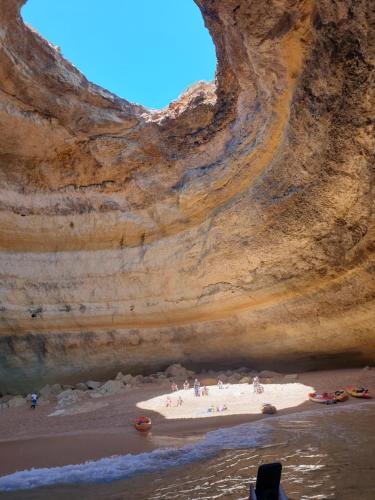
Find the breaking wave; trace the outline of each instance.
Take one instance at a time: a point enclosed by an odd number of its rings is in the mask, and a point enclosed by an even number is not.
[[[232,428],[222,429],[210,432],[201,441],[178,448],[159,449],[149,452],[135,455],[131,454],[106,458],[94,461],[90,461],[80,464],[49,468],[32,469],[18,472],[0,477],[0,491],[9,491],[21,489],[27,489],[61,483],[104,483],[128,478],[134,475],[162,470],[180,465],[184,465],[215,456],[222,450],[253,447],[259,445],[271,429],[262,423],[258,421],[255,425],[243,424]]]

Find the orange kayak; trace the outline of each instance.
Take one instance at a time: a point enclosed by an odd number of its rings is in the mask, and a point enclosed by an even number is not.
[[[150,418],[148,417],[140,416],[136,421],[134,425],[135,429],[140,432],[146,432],[150,430],[152,426],[152,423]]]
[[[362,387],[358,387],[350,386],[345,388],[346,392],[352,396],[357,398],[370,399],[371,397],[368,392],[368,389]]]
[[[334,404],[336,403],[336,399],[334,394],[325,392],[323,393],[319,393],[313,392],[315,393],[309,393],[308,396],[310,400],[317,403],[328,404]]]

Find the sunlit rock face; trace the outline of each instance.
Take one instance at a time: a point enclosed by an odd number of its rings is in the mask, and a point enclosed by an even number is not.
[[[19,13],[23,0],[0,0],[0,391],[36,388],[43,383],[109,376],[119,369],[130,372],[151,371],[177,361],[189,366],[219,364],[292,370],[371,363],[375,358],[374,255],[374,87],[373,83],[374,39],[374,10],[366,0],[225,0],[196,0],[218,51],[216,84],[199,83],[159,113],[127,102],[88,82],[54,47],[22,23]]]

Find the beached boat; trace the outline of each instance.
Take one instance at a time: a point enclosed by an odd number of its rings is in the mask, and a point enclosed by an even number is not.
[[[345,388],[346,392],[352,396],[357,398],[370,399],[371,397],[368,392],[368,389],[362,387],[358,387],[350,386]]]
[[[337,402],[343,402],[347,400],[348,400],[349,396],[347,392],[344,390],[339,390],[335,391],[334,395]]]
[[[315,392],[313,393],[309,393],[308,396],[310,400],[317,403],[328,404],[334,404],[336,403],[336,399],[334,394],[332,393],[326,393],[328,392],[320,393]]]
[[[149,417],[141,416],[136,421],[134,425],[135,429],[140,432],[146,432],[150,430],[152,426],[152,423],[150,418]]]

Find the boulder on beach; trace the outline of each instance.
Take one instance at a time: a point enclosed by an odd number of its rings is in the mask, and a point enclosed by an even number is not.
[[[143,375],[139,375],[141,374],[134,376],[134,381],[135,385],[138,385],[143,383],[144,382],[144,378]]]
[[[9,408],[14,408],[21,407],[26,405],[26,398],[20,395],[17,395],[13,397],[7,403]]]
[[[55,399],[63,390],[62,386],[59,384],[53,384],[51,385],[46,385],[40,389],[39,394],[39,396],[43,396],[46,399]]]
[[[120,372],[122,371],[118,372],[115,378],[115,380],[122,381],[123,383],[124,376],[122,372]]]
[[[191,376],[194,376],[195,372],[187,369],[181,365],[179,364],[173,364],[168,367],[165,371],[166,376],[170,378],[176,378],[178,379],[187,378]]]
[[[259,374],[259,376],[261,379],[266,378],[278,378],[282,377],[282,374],[279,373],[274,371],[268,370],[262,370]]]
[[[297,381],[299,377],[298,374],[286,374],[283,379],[284,382],[288,383]]]
[[[133,386],[131,387],[137,386],[143,383],[143,381],[144,377],[142,375],[138,375],[134,376],[130,374],[126,374],[128,375],[123,375],[122,378],[116,378],[117,381],[120,381],[127,386]]]
[[[98,392],[104,395],[108,395],[117,393],[121,391],[125,388],[123,383],[121,381],[117,380],[109,380],[100,387],[97,392]]]
[[[59,394],[57,397],[59,406],[64,406],[75,403],[81,400],[85,397],[85,393],[84,391],[68,389]]]
[[[262,378],[261,381],[262,384],[272,384],[276,382],[276,380],[272,378]]]
[[[120,371],[119,374],[116,376],[116,380],[120,381],[127,385],[133,385],[131,384],[135,382],[135,377],[132,377],[134,376],[130,374],[122,375]]]
[[[232,384],[237,384],[243,378],[243,374],[239,373],[232,373],[228,378],[228,382]]]
[[[88,389],[88,387],[86,383],[80,382],[81,383],[77,383],[74,387],[74,389],[83,391],[87,391]]]
[[[1,398],[0,399],[0,409],[5,409],[9,408],[9,402],[12,398],[12,396],[10,395],[6,395]]]
[[[9,404],[8,406],[9,397],[8,399],[5,395],[5,397],[0,398],[0,410],[6,409],[9,408]]]
[[[89,380],[89,381],[86,382],[87,387],[91,390],[95,390],[99,388],[102,384],[101,382]]]
[[[232,371],[236,372],[234,373],[244,374],[248,373],[249,369],[245,367],[241,367],[236,369]]]
[[[242,377],[239,381],[240,384],[250,384],[251,382],[251,381],[250,377],[246,376],[244,377]]]
[[[98,391],[100,390],[89,390],[91,391],[87,391],[87,393],[89,397],[94,399],[103,397],[105,395],[102,393]]]

